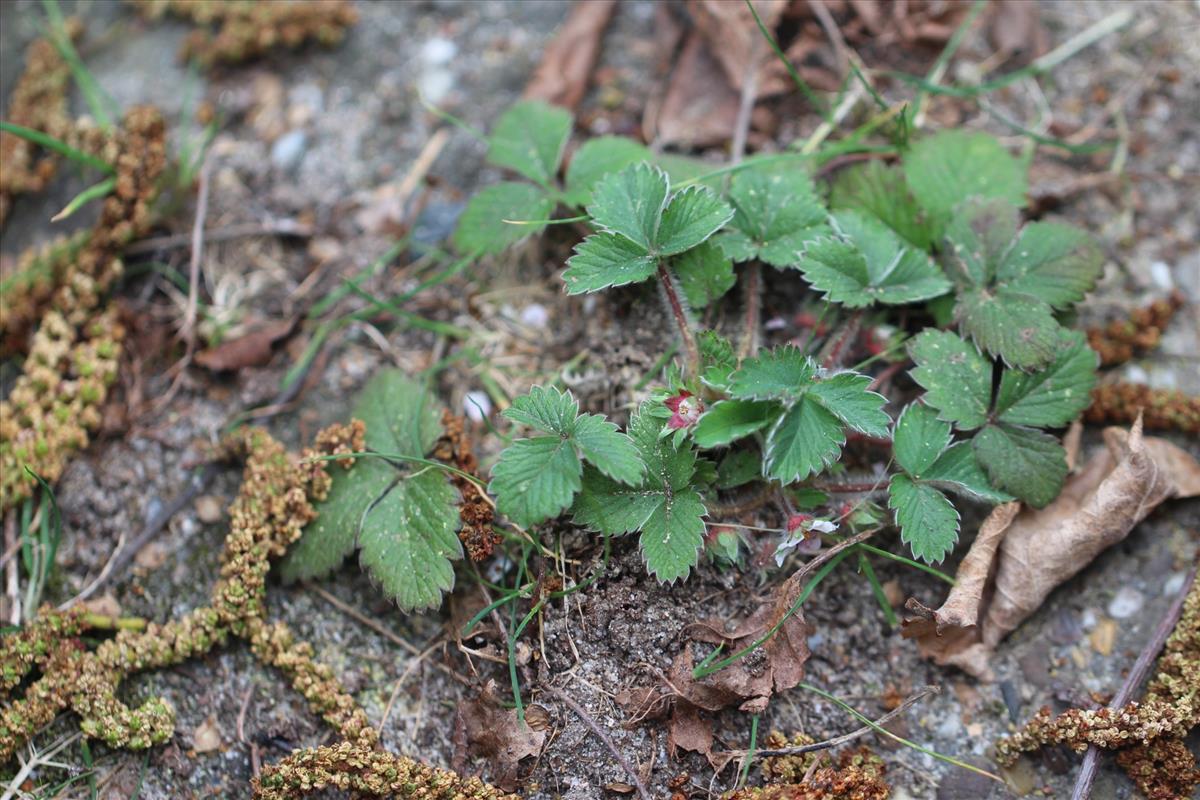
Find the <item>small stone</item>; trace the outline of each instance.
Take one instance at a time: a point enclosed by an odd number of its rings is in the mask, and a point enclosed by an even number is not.
[[[535,303],[527,306],[522,309],[520,316],[522,323],[531,327],[540,329],[545,328],[549,320],[549,313],[543,305]]]
[[[135,553],[134,561],[136,565],[145,569],[150,570],[156,569],[162,565],[165,561],[167,556],[167,548],[159,542],[150,542]]]
[[[292,130],[279,137],[272,146],[270,156],[273,165],[278,169],[288,171],[296,167],[304,156],[307,137],[303,130]]]
[[[882,588],[885,596],[888,601],[894,608],[898,608],[902,606],[905,600],[905,594],[898,579],[892,579],[882,584]]]
[[[221,733],[214,716],[211,715],[198,726],[193,735],[193,748],[196,753],[206,753],[214,751],[221,747]]]
[[[1151,278],[1158,287],[1164,290],[1169,291],[1174,288],[1174,283],[1169,265],[1162,261],[1155,261],[1150,264]]]
[[[1105,657],[1111,654],[1115,644],[1118,625],[1113,619],[1102,619],[1093,630],[1089,636],[1090,641],[1094,650]]]
[[[1084,631],[1090,631],[1095,627],[1098,621],[1098,616],[1094,609],[1084,609],[1079,621],[1081,626]]]
[[[938,785],[936,796],[937,800],[985,800],[991,796],[994,783],[992,779],[965,769],[954,769],[944,776]],[[996,768],[985,759],[978,757],[968,757],[963,760],[988,771]]]
[[[492,408],[492,404],[490,399],[486,392],[480,391],[471,391],[466,394],[463,399],[463,410],[468,419],[474,422],[481,422],[490,415]]]
[[[1010,767],[1000,769],[1001,773],[1009,787],[1017,797],[1023,797],[1030,794],[1034,789],[1037,783],[1037,775],[1029,758],[1021,758]]]
[[[1109,603],[1107,609],[1109,616],[1115,619],[1127,619],[1135,615],[1143,606],[1145,597],[1138,591],[1130,587],[1122,587]]]
[[[200,521],[206,524],[214,524],[220,521],[223,515],[223,510],[221,502],[218,498],[213,495],[201,495],[195,502],[195,510]]]
[[[455,56],[458,48],[454,42],[448,39],[440,37],[435,37],[426,41],[421,50],[421,57],[429,65],[444,65],[450,62]]]
[[[1184,572],[1177,572],[1171,574],[1163,584],[1162,594],[1166,597],[1174,597],[1180,593],[1183,587],[1186,576]]]
[[[116,618],[121,616],[122,611],[122,607],[113,594],[106,592],[103,596],[90,600],[84,602],[83,605],[90,613],[98,615]]]

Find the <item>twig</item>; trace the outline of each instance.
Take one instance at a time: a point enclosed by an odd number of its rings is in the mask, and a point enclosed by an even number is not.
[[[847,74],[849,58],[848,47],[829,10],[822,0],[808,0],[808,4],[823,29],[833,45],[838,62],[839,77],[843,77]]]
[[[394,703],[400,690],[409,677],[424,660],[429,655],[442,644],[436,642],[424,650],[421,654],[410,660],[404,671],[396,681],[377,728],[378,732],[382,735]]]
[[[748,61],[741,92],[738,115],[736,120],[730,160],[732,166],[738,165],[743,159],[753,110],[757,95],[759,58],[756,38],[752,56]],[[746,308],[743,336],[739,346],[739,360],[752,356],[757,350],[761,301],[761,264],[756,258],[748,264],[745,271],[744,301]]]
[[[1151,638],[1141,652],[1125,680],[1107,707],[1114,710],[1122,708],[1130,702],[1133,694],[1145,679],[1151,666],[1179,621],[1188,595],[1197,575],[1197,566],[1193,565],[1178,595],[1160,621]],[[1091,789],[1098,769],[1100,750],[1096,745],[1090,744],[1085,754],[1072,794],[1072,800],[1088,800],[1091,795]]]
[[[800,755],[837,747],[874,731],[873,727],[866,725],[849,733],[811,744],[777,749],[755,749],[753,758],[757,758]],[[940,694],[941,688],[935,685],[928,685],[909,696],[896,708],[874,721],[875,726],[881,726],[895,718],[929,695]],[[749,751],[735,750],[713,755],[726,755],[734,757],[743,757],[749,755]]]
[[[643,800],[651,800],[651,796],[637,771],[632,767],[617,748],[610,738],[581,705],[560,689],[550,686],[545,686],[544,690],[569,707],[600,740],[610,751],[636,787],[639,797]]]
[[[291,219],[285,219],[263,223],[244,223],[204,231],[203,236],[206,242],[212,243],[257,236],[281,236],[303,238],[310,238],[314,232],[312,227]],[[187,246],[193,242],[194,232],[143,239],[129,245],[122,250],[124,255],[143,255],[163,250]]]
[[[310,591],[316,594],[340,611],[394,643],[414,656],[420,655],[420,649],[384,626],[380,623],[366,616],[356,609],[318,585],[307,582],[303,584],[306,591]]]
[[[238,741],[243,744],[247,743],[244,731],[245,718],[254,689],[253,684],[248,687],[243,696],[239,711],[237,718],[236,726]]]

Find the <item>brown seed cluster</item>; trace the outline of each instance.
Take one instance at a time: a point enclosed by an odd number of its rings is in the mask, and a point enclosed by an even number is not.
[[[451,480],[458,489],[462,498],[459,508],[462,525],[458,534],[470,558],[474,561],[482,561],[491,556],[500,539],[494,528],[494,508],[475,482],[451,473]],[[471,475],[477,475],[478,461],[472,450],[466,432],[463,418],[455,416],[448,411],[443,411],[444,432],[434,451],[434,457],[439,460],[452,463],[460,470]]]
[[[1187,433],[1200,433],[1200,396],[1189,396],[1177,390],[1154,389],[1144,385],[1125,382],[1116,382],[1099,385],[1093,390],[1091,406],[1085,411],[1084,417],[1088,423],[1106,425],[1131,425],[1141,413],[1145,429],[1175,430]]]
[[[185,61],[195,59],[205,66],[240,63],[263,55],[276,48],[295,49],[311,41],[330,47],[341,41],[347,28],[357,22],[357,13],[349,0],[298,0],[263,2],[252,0],[128,0],[148,18],[157,19],[167,14],[189,20],[197,26],[184,43],[180,56]]]
[[[6,121],[63,139],[70,124],[67,108],[67,93],[71,78],[70,69],[50,39],[40,38],[32,42],[26,52],[25,68],[12,91]],[[7,133],[0,133],[0,211],[0,226],[5,222],[15,195],[42,191],[54,175],[57,165],[57,159],[51,154],[38,154],[37,146],[22,137]],[[77,18],[69,18],[66,23],[67,34],[73,40],[78,39],[83,27]]]
[[[133,673],[170,666],[206,653],[234,637],[247,640],[257,658],[281,670],[312,707],[346,741],[334,746],[300,751],[264,771],[255,785],[256,797],[293,798],[324,787],[339,787],[366,794],[451,800],[515,800],[479,780],[428,767],[413,760],[377,750],[378,735],[357,703],[343,688],[330,667],[314,662],[312,645],[297,640],[286,624],[266,621],[266,579],[271,560],[280,557],[317,514],[312,502],[326,498],[331,482],[325,467],[331,462],[312,457],[345,453],[347,447],[362,449],[363,425],[335,425],[317,435],[317,446],[294,459],[262,429],[244,429],[226,441],[225,454],[246,459],[242,487],[230,510],[231,525],[222,556],[220,577],[212,591],[211,604],[165,624],[149,624],[144,631],[122,630],[91,652],[77,636],[86,630],[86,618],[77,612],[58,613],[47,608],[24,630],[5,636],[0,651],[0,763],[9,760],[21,744],[65,708],[80,714],[83,733],[112,747],[143,749],[166,741],[174,732],[174,710],[158,697],[132,709],[116,698],[120,684]],[[19,698],[9,698],[11,692],[35,667],[40,674]]]
[[[1177,290],[1167,298],[1158,300],[1134,310],[1127,319],[1115,320],[1104,326],[1099,326],[1086,330],[1089,344],[1100,356],[1102,367],[1114,366],[1127,362],[1135,356],[1157,347],[1166,328],[1175,314],[1184,304],[1184,295]]]
[[[890,795],[890,787],[884,779],[885,763],[865,746],[842,751],[834,762],[826,753],[816,752],[790,756],[777,756],[764,759],[763,774],[769,785],[759,788],[748,788],[727,793],[721,800],[886,800]],[[803,734],[797,734],[790,739],[778,732],[772,732],[765,740],[765,748],[782,749],[812,744],[814,740]]]
[[[1200,686],[1200,581],[1196,581],[1186,600],[1182,616],[1165,645],[1143,700],[1118,709],[1081,710],[1073,708],[1054,718],[1048,708],[1043,708],[1020,732],[997,743],[998,760],[1005,764],[1012,764],[1021,753],[1035,750],[1047,744],[1064,744],[1081,753],[1090,745],[1119,750],[1118,761],[1151,798],[1173,798],[1190,797],[1200,781],[1195,759],[1182,741],[1200,722],[1200,700],[1196,687]]]
[[[102,307],[105,293],[121,272],[120,248],[149,229],[156,184],[166,166],[165,127],[161,114],[153,108],[137,107],[128,112],[119,131],[90,143],[91,152],[116,167],[115,191],[104,200],[99,221],[90,232],[60,241],[22,258],[25,269],[6,282],[0,303],[3,332],[1,352],[22,352],[27,332],[37,326],[28,343],[28,356],[8,398],[0,403],[0,511],[27,497],[37,483],[25,472],[25,465],[48,481],[57,480],[70,454],[88,443],[88,431],[100,425],[100,410],[117,370],[123,333],[113,310]]]

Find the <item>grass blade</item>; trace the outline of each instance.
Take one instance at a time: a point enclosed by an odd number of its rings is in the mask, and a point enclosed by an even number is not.
[[[37,130],[7,122],[0,122],[0,131],[20,137],[69,159],[109,174],[115,174],[115,168],[100,159],[78,150],[57,139]]]
[[[51,222],[57,222],[67,219],[80,208],[92,200],[106,196],[114,190],[116,185],[116,177],[110,177],[85,189],[77,195],[59,212],[51,218]]]

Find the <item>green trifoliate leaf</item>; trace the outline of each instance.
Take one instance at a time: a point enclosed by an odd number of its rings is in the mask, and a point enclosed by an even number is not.
[[[743,170],[733,175],[728,196],[735,210],[730,231],[720,235],[720,245],[736,262],[757,258],[776,267],[787,267],[796,263],[805,244],[829,232],[825,210],[817,197],[810,177],[803,168],[772,168],[764,165]]]
[[[547,433],[569,436],[574,432],[577,418],[579,414],[578,403],[570,393],[560,392],[555,386],[532,386],[528,394],[514,398],[510,407],[503,412],[504,416],[513,421]]]
[[[951,438],[951,425],[939,419],[935,411],[922,403],[917,402],[909,405],[904,409],[897,420],[893,443],[893,452],[897,462],[908,474],[915,478],[925,477],[924,473],[938,461],[940,455],[949,447]]]
[[[711,241],[707,241],[673,259],[672,267],[682,291],[688,302],[694,308],[703,308],[722,296],[732,288],[737,281],[730,258]]]
[[[661,255],[675,255],[696,247],[707,240],[732,218],[733,210],[717,194],[707,187],[694,185],[683,189],[672,196],[663,212],[654,246],[655,252]]]
[[[722,446],[767,427],[776,415],[778,407],[775,403],[759,401],[733,400],[723,400],[717,402],[700,417],[693,432],[693,438],[698,447],[707,449]]]
[[[953,547],[958,538],[959,516],[952,503],[939,491],[930,485],[914,481],[906,475],[900,474],[893,477],[889,486],[889,507],[894,510],[896,520],[901,530],[901,539],[910,546],[913,556],[928,563],[940,563]]]
[[[964,331],[989,353],[1000,356],[1010,366],[1026,369],[1043,365],[1054,356],[1059,326],[1053,315],[1053,309],[1062,309],[1082,299],[1098,277],[1103,263],[1098,249],[1083,232],[1058,223],[1031,223],[1018,231],[1018,211],[1003,201],[974,199],[960,206],[959,214],[946,231],[946,262],[961,292],[954,314]]]
[[[644,468],[639,452],[630,437],[620,432],[615,424],[596,414],[585,414],[576,419],[572,439],[583,457],[605,475],[622,483],[632,485],[641,481]]]
[[[493,469],[488,489],[496,496],[498,510],[524,528],[557,516],[568,507],[581,487],[582,464],[573,444],[568,438],[557,436],[539,436],[534,438],[518,439],[505,448]]]
[[[662,170],[643,162],[606,176],[594,184],[591,203],[586,207],[593,223],[603,231],[619,234],[638,246],[643,254],[648,254],[653,250],[657,240],[661,218],[667,203],[669,191],[669,180]]]
[[[830,203],[833,210],[856,210],[875,217],[901,236],[908,244],[922,251],[929,251],[934,243],[933,228],[928,215],[922,210],[909,190],[903,171],[899,166],[889,167],[878,161],[870,161],[841,171],[832,188]]]
[[[641,531],[640,542],[649,570],[661,581],[668,582],[685,577],[698,560],[704,534],[703,517],[706,511],[700,496],[691,485],[696,469],[696,455],[685,445],[677,449],[670,438],[660,437],[662,423],[650,414],[647,405],[643,404],[630,420],[630,433],[647,467],[642,485],[635,487],[622,486],[589,468],[583,488],[571,512],[577,522],[611,535]]]
[[[951,284],[927,254],[907,246],[899,236],[876,218],[860,212],[847,210],[836,213],[832,219],[838,236],[819,239],[806,247],[797,265],[809,282],[831,300],[852,307],[864,307],[874,303],[901,304],[929,299],[950,291]]]
[[[923,472],[922,477],[925,481],[941,488],[965,495],[973,499],[996,503],[1008,502],[1013,499],[1012,495],[994,488],[978,463],[971,442],[960,442],[951,446],[939,457],[935,463]]]
[[[1036,298],[1000,290],[972,289],[961,293],[954,313],[962,329],[982,349],[1003,359],[1007,365],[1016,368],[1033,368],[1044,364],[1052,358],[1060,328],[1049,305]]]
[[[451,560],[461,558],[461,546],[455,533],[458,522],[457,496],[443,471],[396,460],[363,457],[349,472],[335,467],[329,497],[317,506],[318,518],[280,565],[285,581],[326,575],[358,546],[363,567],[404,610],[435,607],[454,582]],[[366,444],[369,449],[387,456],[426,457],[442,431],[439,406],[424,388],[394,369],[379,373],[362,392],[351,415],[367,423]]]
[[[1055,361],[1040,371],[1028,372],[1006,370],[1002,376],[996,401],[995,411],[998,419],[1004,422],[1043,427],[1057,427],[1066,425],[1087,408],[1091,401],[1091,393],[1096,383],[1096,373],[1099,363],[1098,355],[1088,346],[1084,333],[1063,331],[1058,338]]]
[[[561,108],[536,101],[522,101],[513,105],[501,115],[488,139],[489,145],[488,160],[498,166],[508,168],[544,186],[549,186],[555,178],[565,145],[569,137],[572,121],[570,113]]]
[[[632,139],[616,136],[603,136],[589,140],[581,146],[571,159],[566,174],[566,186],[565,201],[573,205],[584,206],[590,202],[594,185],[604,176],[618,172],[631,165],[650,159],[652,155],[648,148]]]
[[[453,236],[454,249],[462,253],[480,252],[486,254],[496,254],[544,228],[545,224],[525,225],[511,224],[503,220],[545,220],[550,218],[555,206],[554,200],[541,188],[532,184],[515,182],[503,182],[482,189],[470,199],[459,220]]]
[[[730,341],[714,331],[702,331],[698,338],[701,360],[701,380],[708,386],[724,391],[728,384],[730,376],[737,366],[737,359]]]
[[[745,360],[740,367],[730,376],[729,393],[734,398],[751,400],[760,399],[786,399],[798,397],[815,379],[817,366],[811,358],[794,346],[785,345],[757,357]]]
[[[887,401],[882,395],[867,390],[872,378],[857,373],[843,372],[815,382],[808,390],[808,395],[813,397],[846,426],[868,436],[883,438],[888,436],[891,419],[882,409]]]
[[[657,261],[637,244],[621,235],[610,233],[600,233],[589,236],[575,248],[575,254],[567,261],[568,269],[562,274],[569,294],[586,293],[643,281],[655,274],[657,267]]]
[[[820,472],[837,460],[845,440],[842,422],[813,397],[804,395],[786,410],[773,426],[768,434],[764,456],[765,474],[786,484],[801,480]]]
[[[1061,489],[1067,473],[1066,455],[1062,446],[1056,438],[1035,429],[1002,423],[984,427],[972,441],[976,457],[990,479],[991,484],[1038,508],[1043,507],[1054,499]]]
[[[909,188],[920,205],[929,216],[933,231],[933,240],[938,241],[958,204],[970,197],[996,198],[1018,207],[1025,204],[1026,169],[988,134],[949,130],[918,140],[904,158],[903,165]]]
[[[940,418],[955,424],[958,429],[966,431],[980,427],[986,422],[991,402],[992,366],[979,352],[974,345],[949,332],[929,330],[918,335],[909,345],[909,354],[917,366],[910,373],[911,377],[927,391],[926,402],[939,411]]]

